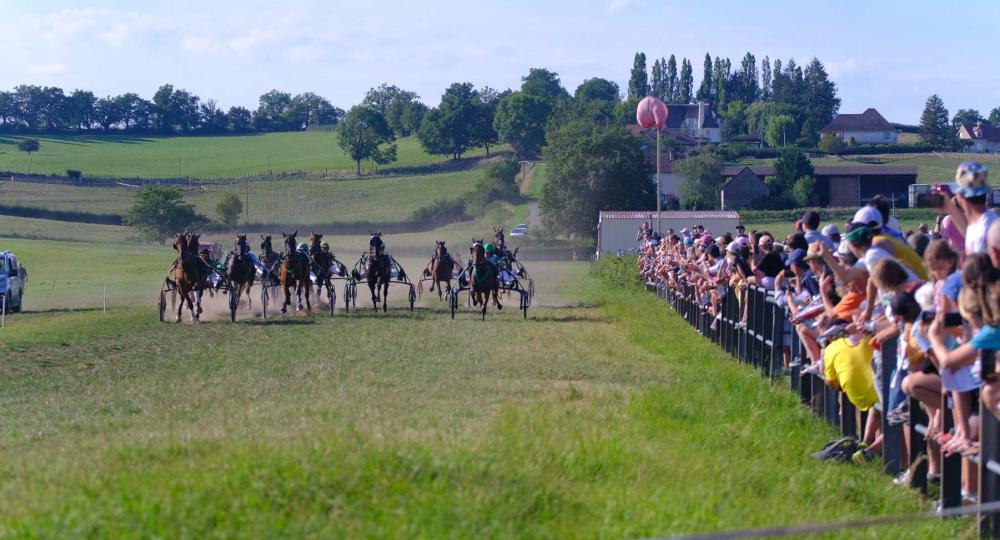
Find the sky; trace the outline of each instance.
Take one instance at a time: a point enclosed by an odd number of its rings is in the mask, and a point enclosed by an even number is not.
[[[28,83],[90,90],[102,97],[133,91],[149,99],[160,84],[169,83],[227,107],[239,105],[256,108],[258,96],[274,88],[293,93],[313,91],[345,110],[361,100],[366,90],[385,81],[418,93],[426,104],[436,106],[444,89],[453,82],[514,89],[532,66],[555,70],[570,93],[584,80],[595,76],[614,80],[625,90],[635,52],[645,52],[650,61],[673,54],[693,60],[696,87],[705,53],[732,58],[734,67],[748,50],[758,58],[795,58],[802,66],[815,56],[825,64],[842,98],[841,112],[857,113],[874,106],[891,122],[917,124],[926,98],[937,92],[950,112],[973,107],[985,115],[1000,104],[1000,53],[993,34],[1000,25],[1000,1],[850,0],[769,1],[579,0],[344,2],[335,1],[179,0],[84,1],[2,0],[0,7],[0,90]]]

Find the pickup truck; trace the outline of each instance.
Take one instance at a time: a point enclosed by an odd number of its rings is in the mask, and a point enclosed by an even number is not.
[[[20,312],[23,304],[23,295],[27,277],[27,271],[17,260],[14,254],[8,251],[0,251],[0,298],[4,298],[7,312]]]

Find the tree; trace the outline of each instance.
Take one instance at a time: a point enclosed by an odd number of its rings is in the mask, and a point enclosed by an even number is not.
[[[494,121],[494,127],[498,134],[500,141],[510,144],[521,158],[535,158],[546,143],[545,125],[552,111],[551,105],[543,99],[536,96],[522,92],[515,92],[499,100]]]
[[[717,209],[720,204],[720,193],[722,182],[722,161],[719,155],[713,152],[709,151],[676,162],[673,167],[673,171],[683,179],[679,187],[679,192],[681,199],[681,205],[686,208],[697,209]]]
[[[987,121],[976,109],[959,109],[952,119],[952,128],[956,133],[962,124],[970,125],[974,125],[978,122]]]
[[[843,151],[845,147],[844,142],[834,134],[829,132],[822,135],[818,144],[818,147],[821,151],[832,154],[837,154]]]
[[[235,228],[243,211],[243,204],[239,196],[230,193],[223,196],[215,208],[218,217],[218,221],[231,229]]]
[[[498,142],[498,134],[493,125],[500,95],[496,90],[489,87],[485,87],[479,90],[474,102],[474,110],[475,120],[472,133],[471,142],[474,146],[483,147],[488,158],[490,147]]]
[[[76,89],[66,98],[65,105],[65,116],[64,123],[76,129],[90,129],[95,123],[95,110],[97,99],[93,92]]]
[[[361,161],[370,159],[381,165],[393,161],[396,155],[395,138],[383,115],[377,111],[363,106],[354,106],[350,110],[339,127],[338,144],[350,157],[356,164],[356,174],[361,175]]]
[[[471,83],[453,83],[443,94],[439,107],[425,115],[418,136],[424,149],[431,154],[449,155],[454,159],[458,159],[466,151],[479,141],[476,140],[477,130],[483,126],[479,116],[481,112],[481,102]]]
[[[662,100],[665,99],[665,88],[664,67],[660,60],[655,60],[651,70],[652,81],[650,89],[652,95]]]
[[[569,99],[569,94],[562,86],[558,74],[543,68],[531,68],[528,74],[522,78],[521,92],[540,98],[549,103],[550,108],[554,109],[556,102],[563,101]]]
[[[226,131],[229,124],[229,120],[225,112],[219,107],[214,99],[207,99],[200,107],[201,122],[202,130],[209,133],[222,133]]]
[[[31,160],[31,153],[36,152],[40,149],[40,144],[38,140],[34,139],[24,139],[18,143],[18,147],[19,151],[26,152],[28,155],[28,161],[27,174],[30,174]]]
[[[410,100],[419,99],[415,93],[404,91],[393,85],[382,83],[379,87],[369,89],[366,93],[361,105],[373,109],[386,116],[388,121],[387,111],[390,105],[396,97],[403,93],[404,101],[408,96]]]
[[[312,92],[306,92],[292,97],[282,114],[285,120],[285,124],[289,129],[298,130],[304,130],[316,125],[334,125],[342,119],[344,114],[342,110],[335,107],[326,99]]]
[[[739,100],[736,100],[729,103],[727,107],[721,114],[724,120],[722,128],[723,137],[727,139],[748,134],[747,125],[747,116],[745,103]]]
[[[703,73],[702,78],[696,97],[700,101],[714,102],[714,98],[713,93],[715,88],[713,83],[714,65],[710,54],[706,53],[703,65]]]
[[[601,78],[591,78],[583,81],[577,88],[574,93],[574,99],[577,101],[584,101],[599,100],[616,103],[620,100],[620,92],[617,83]]]
[[[399,91],[392,98],[386,108],[385,115],[390,127],[399,136],[407,136],[413,131],[419,130],[419,121],[412,130],[407,127],[404,118],[407,112],[419,97],[415,92]]]
[[[229,122],[229,130],[236,132],[243,132],[250,131],[253,127],[252,121],[253,119],[251,111],[244,107],[235,106],[230,108],[227,114]]]
[[[97,124],[101,126],[104,131],[108,131],[114,125],[122,120],[121,109],[117,100],[109,96],[98,100],[95,106],[95,120]]]
[[[679,84],[677,63],[675,57],[672,53],[666,63],[665,74],[665,86],[664,99],[669,103],[675,103],[680,100],[679,93]]]
[[[204,222],[204,218],[196,213],[193,205],[184,202],[180,189],[171,186],[153,185],[148,185],[139,190],[134,204],[124,216],[127,223],[139,229],[145,236],[162,244],[169,235],[179,233],[190,227],[195,226]]]
[[[775,164],[775,176],[769,179],[769,194],[771,199],[776,207],[786,207],[795,205],[795,189],[796,181],[804,177],[813,177],[814,173],[813,165],[803,152],[797,148],[791,147],[784,150]]]
[[[772,86],[771,88],[773,74],[771,70],[771,63],[769,57],[767,55],[761,62],[761,78],[760,99],[763,101],[769,101],[772,96]]]
[[[636,97],[641,98],[649,95],[649,89],[646,64],[646,56],[642,51],[635,54],[633,66],[630,73],[628,88],[628,98],[634,98]]]
[[[795,120],[791,116],[782,114],[774,116],[768,119],[765,134],[765,140],[769,146],[774,147],[787,146],[789,139],[794,142],[798,133],[796,129]]]
[[[689,103],[692,101],[693,93],[693,79],[692,66],[689,60],[685,58],[682,61],[678,94],[678,101],[682,103]]]
[[[951,147],[954,138],[948,117],[948,112],[939,96],[935,94],[927,99],[920,121],[920,133],[923,140],[932,145],[938,147]]]
[[[808,175],[797,178],[793,184],[792,195],[796,207],[802,207],[813,206],[817,201],[815,191],[815,187],[816,181],[811,175]]]
[[[753,54],[748,51],[742,60],[740,70],[736,76],[738,90],[737,95],[731,97],[746,103],[751,103],[757,100],[759,95],[758,78],[756,60]]]
[[[731,63],[729,59],[716,57],[713,66],[713,73],[712,84],[713,84],[711,105],[717,110],[724,110],[727,105],[730,98],[729,91],[729,87],[732,86],[731,75]]]
[[[592,78],[584,81],[576,90],[574,94],[573,107],[562,110],[564,117],[568,115],[574,118],[586,118],[594,122],[605,124],[614,123],[617,119],[617,108],[621,102],[618,85],[611,81],[599,78]],[[634,106],[631,111],[634,118]]]
[[[596,232],[598,211],[610,209],[629,210],[647,210],[655,205],[655,188],[651,178],[652,172],[634,138],[622,125],[604,126],[582,120],[574,120],[552,128],[546,135],[547,144],[544,149],[547,182],[543,188],[540,203],[544,223],[547,229],[557,233],[592,237]]]
[[[402,115],[401,122],[403,133],[407,136],[418,132],[422,124],[423,118],[429,107],[418,101],[410,101],[407,105]]]
[[[835,116],[839,109],[841,101],[837,96],[836,84],[830,80],[822,63],[814,57],[804,71],[803,85],[805,90],[804,101],[806,111],[807,123],[810,127],[808,138],[811,140],[815,139],[817,131],[828,124]]]
[[[255,128],[261,131],[283,131],[287,129],[287,122],[286,111],[290,105],[292,99],[290,94],[276,90],[272,90],[260,96],[259,101],[259,105],[253,116],[253,123]]]
[[[988,120],[991,125],[996,126],[1000,126],[1000,107],[995,107],[997,108],[992,109],[989,116]]]

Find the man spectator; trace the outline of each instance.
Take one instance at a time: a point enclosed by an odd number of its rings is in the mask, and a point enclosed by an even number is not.
[[[737,238],[741,237],[745,237],[747,236],[745,228],[746,227],[742,224],[738,224],[736,227],[736,236]]]
[[[834,252],[841,242],[841,236],[839,230],[837,226],[833,224],[829,224],[824,226],[821,232],[825,236],[834,244]]]
[[[945,197],[944,207],[957,229],[965,237],[965,255],[976,253],[987,253],[987,232],[998,216],[987,206],[987,199],[990,189],[987,179],[988,170],[984,166],[976,162],[961,163],[956,172],[955,182],[950,185],[954,198]]]
[[[808,244],[811,244],[817,241],[823,242],[830,251],[836,251],[836,246],[832,240],[819,231],[820,225],[820,217],[819,213],[813,210],[808,210],[803,214],[801,219],[802,229]]]

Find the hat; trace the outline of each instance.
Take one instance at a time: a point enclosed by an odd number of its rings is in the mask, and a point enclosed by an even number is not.
[[[305,252],[309,250],[307,243],[304,242],[299,244],[297,248],[299,252],[300,251]]]
[[[321,241],[320,246],[322,248],[329,248],[329,243],[326,241]]]
[[[965,198],[977,197],[988,194],[990,190],[987,180],[988,172],[987,168],[978,162],[963,162],[958,167],[955,176],[955,182],[950,184],[950,187],[953,192]]]
[[[858,223],[866,225],[872,228],[880,229],[884,225],[881,213],[875,208],[867,205],[860,208],[854,215],[852,220],[852,224]]]
[[[714,240],[710,234],[705,234],[701,236],[700,240],[699,240],[701,244],[706,245],[712,244]]]
[[[484,247],[484,251],[487,253],[493,253],[495,250],[495,246],[491,243],[486,243]]]
[[[736,229],[745,229],[745,225],[741,223],[736,226]]]
[[[730,253],[737,254],[741,251],[741,245],[737,242],[731,242],[727,247],[726,251]]]
[[[834,254],[835,257],[842,258],[852,254],[851,253],[847,242],[841,242],[838,246],[837,250]]]
[[[825,236],[829,237],[835,234],[839,234],[839,230],[837,226],[833,224],[828,224],[822,228],[821,233]]]
[[[857,243],[866,237],[870,238],[872,234],[872,228],[868,225],[858,222],[854,222],[850,227],[843,239],[849,242]]]
[[[682,235],[686,235],[690,233],[690,229],[686,227],[680,230],[680,232]]]
[[[820,252],[822,241],[817,241],[810,244],[808,250],[803,255],[803,260],[808,261],[814,259],[821,258]],[[793,250],[793,252],[801,250],[801,248]]]
[[[804,266],[805,262],[804,261],[807,253],[805,249],[800,248],[796,248],[790,252],[785,264],[787,268],[791,268],[795,265]],[[809,249],[812,251],[812,248]]]

